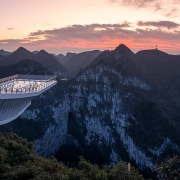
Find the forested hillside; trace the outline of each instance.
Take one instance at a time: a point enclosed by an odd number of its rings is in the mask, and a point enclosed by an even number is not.
[[[56,180],[61,179],[92,179],[94,180],[99,179],[106,180],[110,179],[114,180],[121,179],[129,179],[136,180],[134,179],[140,180],[144,178],[132,167],[128,173],[128,167],[126,163],[119,163],[113,167],[109,166],[105,166],[100,168],[96,165],[94,165],[82,158],[80,158],[79,165],[75,168],[71,168],[66,166],[61,163],[56,161],[54,158],[46,159],[35,154],[32,149],[33,147],[33,143],[30,143],[14,134],[0,134],[0,179],[12,180],[29,179],[52,179]]]

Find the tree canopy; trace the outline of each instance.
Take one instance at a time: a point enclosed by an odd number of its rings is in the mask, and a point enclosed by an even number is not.
[[[126,163],[119,162],[119,163],[113,166],[107,165],[101,168],[96,165],[92,164],[83,158],[81,156],[78,166],[75,168],[71,168],[56,160],[55,158],[46,159],[46,158],[38,156],[33,150],[33,143],[27,142],[27,140],[21,138],[14,134],[6,134],[8,133],[2,134],[0,132],[0,179],[12,180],[35,179],[44,179],[48,180],[69,179],[67,180],[74,179],[79,179],[106,180],[110,179],[115,180],[119,180],[123,179],[130,180],[139,180],[144,179],[135,168],[131,167],[131,172],[128,171],[128,167]]]

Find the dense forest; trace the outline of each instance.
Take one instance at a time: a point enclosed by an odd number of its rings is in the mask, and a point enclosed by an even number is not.
[[[128,168],[128,163],[120,162],[114,166],[106,165],[100,168],[96,165],[92,164],[86,160],[82,156],[77,167],[70,167],[66,166],[62,163],[57,161],[54,157],[47,159],[39,156],[33,152],[33,143],[29,142],[26,140],[14,134],[1,133],[0,136],[0,179],[14,180],[27,179],[25,180],[32,179],[78,179],[109,180],[107,179],[115,180],[119,180],[123,179],[130,180],[139,180],[144,179],[142,175],[132,166]],[[164,179],[176,179],[180,178],[180,159],[178,156],[174,156],[173,158],[167,159],[163,162],[157,166],[155,170],[159,172],[159,177],[162,177]]]
[[[59,162],[53,157],[49,159],[44,158],[37,155],[33,152],[33,143],[30,143],[14,134],[0,134],[0,179],[12,180],[29,179],[71,179],[94,179],[92,180],[101,179],[105,180],[108,179],[130,179],[134,180],[135,178],[140,180],[144,178],[132,166],[129,173],[128,169],[128,165],[125,163],[118,163],[112,167],[108,165],[104,166],[105,167],[100,168],[96,165],[92,164],[81,157],[78,166],[74,168],[66,166]]]

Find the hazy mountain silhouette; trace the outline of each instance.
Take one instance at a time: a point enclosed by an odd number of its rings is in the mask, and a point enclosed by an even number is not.
[[[43,65],[44,67],[52,72],[55,72],[60,71],[64,72],[66,71],[64,67],[59,63],[58,62],[54,57],[45,51],[43,50],[39,51],[36,55],[36,61]]]
[[[65,56],[62,54],[57,54],[59,55],[55,55],[55,56],[58,61],[58,62],[62,63],[60,62]]]
[[[38,52],[35,52],[38,54],[35,54],[22,47],[21,47],[9,55],[5,56],[0,59],[0,66],[10,65],[11,64],[15,64],[25,59],[33,60],[39,63],[43,66],[48,70],[52,72],[56,72],[59,71],[65,73],[66,71],[64,67],[59,63],[57,61],[53,56],[46,52],[47,51],[42,50]]]
[[[65,57],[58,61],[64,66],[65,63],[69,61],[69,59],[70,59],[77,54],[75,53],[68,52]]]
[[[81,70],[79,69],[83,69],[89,65],[101,52],[98,50],[93,50],[95,51],[90,51],[84,52],[77,54],[70,54],[68,53],[65,58],[64,58],[59,62],[63,62],[64,67],[69,70],[72,74],[74,76]]]
[[[11,55],[5,56],[2,60],[1,58],[0,65],[1,66],[13,64],[15,64],[24,59],[35,59],[35,55],[33,53],[22,47],[19,47],[19,48],[10,54]]]
[[[5,51],[2,49],[0,51],[0,55],[4,55],[2,56],[7,55],[11,54],[11,52]]]
[[[36,54],[40,51],[34,50],[36,51],[32,51],[32,53]]]

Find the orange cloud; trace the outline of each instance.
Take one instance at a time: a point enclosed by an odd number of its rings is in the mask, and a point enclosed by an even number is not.
[[[133,51],[137,51],[143,49],[155,48],[156,44],[162,50],[172,53],[180,54],[179,50],[180,34],[180,28],[178,23],[167,21],[162,21],[154,22],[150,21],[146,22],[139,21],[136,25],[128,22],[124,22],[120,24],[100,24],[78,25],[74,25],[62,28],[42,31],[42,30],[30,33],[25,39],[10,39],[0,40],[0,44],[5,48],[9,49],[16,48],[19,46],[23,46],[31,50],[35,50],[44,49],[51,52],[61,53],[65,53],[69,51],[74,52],[79,52],[96,49],[102,50],[109,49],[113,49],[121,43],[123,43],[130,47]],[[164,29],[159,26],[168,27]],[[170,26],[173,26],[173,28],[168,28]],[[152,28],[148,26],[153,26]]]

